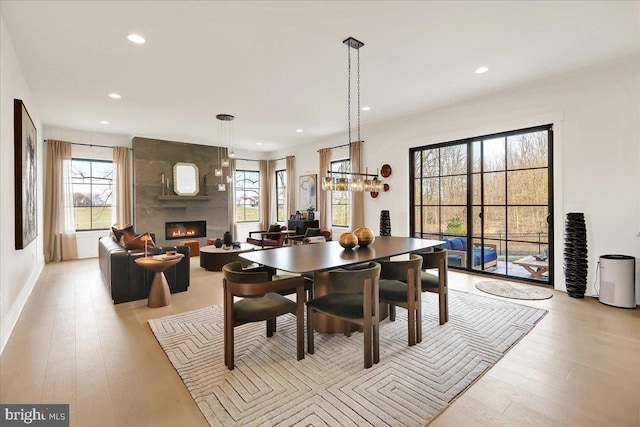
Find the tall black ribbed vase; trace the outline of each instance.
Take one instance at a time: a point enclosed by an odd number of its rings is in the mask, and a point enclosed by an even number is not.
[[[391,228],[390,215],[388,210],[382,210],[380,216],[380,236],[391,236]]]
[[[564,246],[564,270],[566,281],[566,287],[568,295],[575,298],[583,298],[586,290],[588,268],[587,259],[587,251],[586,228],[585,221],[583,213],[568,213],[565,223]]]

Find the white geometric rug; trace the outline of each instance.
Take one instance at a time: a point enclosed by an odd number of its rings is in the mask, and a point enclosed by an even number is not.
[[[355,332],[350,338],[340,334],[316,334],[315,353],[298,362],[295,356],[295,324],[293,315],[279,317],[277,331],[272,338],[266,338],[264,321],[235,328],[235,369],[229,372],[223,362],[223,306],[215,306],[149,321],[151,329],[211,426],[326,426],[424,426],[445,409],[459,395],[494,364],[546,314],[545,310],[461,292],[449,291],[449,322],[442,326],[438,324],[437,294],[423,293],[423,342],[412,347],[407,347],[407,330],[406,311],[398,307],[396,321],[383,320],[380,329],[380,362],[367,370],[363,368],[363,334]]]

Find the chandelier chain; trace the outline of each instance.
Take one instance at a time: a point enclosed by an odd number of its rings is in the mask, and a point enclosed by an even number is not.
[[[351,136],[351,48],[347,43],[348,57],[348,112],[348,127],[349,145],[352,141]]]
[[[358,141],[361,141],[360,134],[360,113],[361,109],[360,102],[360,61],[359,48],[357,51],[357,112],[357,125]]]

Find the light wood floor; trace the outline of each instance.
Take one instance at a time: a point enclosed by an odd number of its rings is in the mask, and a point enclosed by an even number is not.
[[[148,327],[146,320],[222,302],[221,274],[200,270],[198,257],[193,257],[191,286],[187,292],[172,295],[172,306],[149,310],[144,300],[114,306],[100,277],[97,259],[47,264],[0,359],[0,401],[4,403],[70,403],[71,426],[207,426],[206,422]],[[560,292],[550,300],[518,302],[550,310],[547,316],[499,362],[463,394],[442,414],[432,422],[431,426],[640,426],[640,310],[627,310],[605,306],[592,299],[573,299]],[[450,272],[450,287],[478,294],[473,284],[486,278]]]

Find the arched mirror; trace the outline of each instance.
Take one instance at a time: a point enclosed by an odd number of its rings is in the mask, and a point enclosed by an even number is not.
[[[173,166],[174,184],[174,193],[181,196],[194,196],[198,194],[199,190],[199,169],[194,163],[177,163]]]

